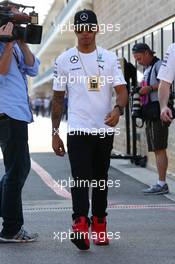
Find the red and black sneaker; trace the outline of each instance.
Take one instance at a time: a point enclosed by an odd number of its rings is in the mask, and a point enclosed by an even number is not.
[[[70,238],[72,242],[73,243],[81,250],[88,250],[90,248],[89,233],[89,226],[87,218],[82,216],[75,219],[73,224],[72,227],[73,231]]]
[[[97,216],[92,216],[91,221],[92,219],[91,228],[91,236],[95,245],[109,245],[109,240],[107,236],[106,227],[107,226],[106,217],[101,218],[95,217]]]

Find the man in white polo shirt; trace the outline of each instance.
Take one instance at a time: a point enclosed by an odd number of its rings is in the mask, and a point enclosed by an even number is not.
[[[94,244],[99,245],[105,245],[109,244],[106,232],[107,184],[110,161],[110,154],[112,149],[115,127],[118,123],[121,114],[123,114],[123,109],[127,103],[128,97],[125,80],[123,76],[115,53],[106,50],[96,46],[96,35],[98,31],[97,18],[94,12],[90,10],[83,10],[76,13],[74,18],[75,32],[78,42],[78,46],[70,49],[63,53],[56,59],[54,77],[53,90],[54,90],[52,110],[52,144],[55,154],[63,157],[65,153],[64,145],[59,135],[59,125],[63,108],[65,91],[67,90],[68,96],[68,135],[67,139],[68,153],[71,166],[72,174],[75,184],[71,189],[73,205],[73,232],[70,240],[81,250],[86,250],[90,248],[89,233],[89,227],[91,223],[91,231],[97,235],[93,240]],[[89,207],[89,183],[93,180],[98,184],[92,188],[92,213],[91,222],[88,217]],[[117,95],[116,104],[114,108],[112,106],[112,97],[113,89]],[[100,180],[105,182],[104,188],[100,188]],[[104,236],[100,236],[101,232]]]
[[[168,107],[168,103],[170,94],[171,86],[172,83],[175,79],[175,43],[170,45],[167,51],[162,64],[159,72],[158,77],[161,81],[159,87],[159,99],[161,110],[161,117],[162,121],[167,122],[171,122],[173,117],[172,112],[172,110]]]

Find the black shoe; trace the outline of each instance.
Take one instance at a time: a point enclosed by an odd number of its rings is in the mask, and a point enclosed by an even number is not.
[[[165,194],[169,193],[169,189],[167,184],[164,184],[164,186],[159,186],[161,185],[157,184],[152,186],[151,187],[143,190],[143,193],[146,194]]]
[[[4,234],[0,233],[0,243],[18,243],[35,242],[37,240],[38,236],[38,234],[37,233],[33,234],[30,234],[22,228],[21,228],[19,232],[16,235],[12,236],[2,235]]]

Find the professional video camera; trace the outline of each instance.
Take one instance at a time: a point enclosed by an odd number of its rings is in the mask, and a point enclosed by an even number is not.
[[[38,25],[38,15],[39,14],[34,11],[35,7],[33,6],[28,6],[20,4],[15,3],[10,1],[2,1],[4,2],[0,2],[0,27],[7,24],[8,22],[12,22],[14,24],[14,28],[12,34],[12,36],[1,35],[0,37],[0,41],[5,42],[9,42],[14,40],[23,39],[26,43],[33,44],[39,44],[41,43],[42,31],[42,26]],[[28,14],[24,13],[25,8],[34,9]],[[11,10],[14,5],[18,10],[17,12]]]

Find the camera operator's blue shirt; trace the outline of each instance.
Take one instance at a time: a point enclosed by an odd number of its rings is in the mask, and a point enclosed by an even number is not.
[[[8,74],[4,75],[0,74],[0,113],[5,113],[10,117],[17,120],[25,121],[29,123],[33,121],[32,113],[29,100],[28,93],[28,87],[26,75],[33,76],[37,75],[40,62],[36,57],[34,57],[35,61],[33,66],[29,66],[25,64],[23,55],[18,45],[15,42],[14,47],[14,52]],[[0,42],[0,57],[3,53],[5,44]]]

